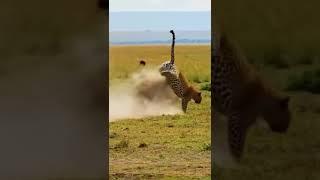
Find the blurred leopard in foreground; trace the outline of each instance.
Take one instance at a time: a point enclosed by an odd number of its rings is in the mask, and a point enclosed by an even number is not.
[[[250,64],[248,64],[246,59],[225,34],[221,34],[221,36],[216,38],[212,63],[212,83],[214,123],[218,114],[223,115],[227,118],[227,135],[228,145],[232,155],[233,159],[239,162],[242,156],[247,132],[248,128],[255,122],[258,117],[263,118],[268,124],[272,131],[282,133],[286,132],[289,126],[291,118],[289,107],[289,97],[281,94],[267,85]]]

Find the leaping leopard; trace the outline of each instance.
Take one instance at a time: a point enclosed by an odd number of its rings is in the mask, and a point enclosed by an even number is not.
[[[182,109],[185,113],[189,102],[192,98],[197,104],[201,103],[202,98],[201,93],[200,91],[199,91],[187,82],[187,81],[181,72],[178,72],[176,67],[174,63],[175,61],[174,53],[175,39],[175,34],[173,30],[169,31],[172,35],[173,39],[172,38],[171,55],[171,60],[165,62],[160,66],[159,70],[161,74],[161,75],[165,77],[167,82],[178,97],[182,99]]]

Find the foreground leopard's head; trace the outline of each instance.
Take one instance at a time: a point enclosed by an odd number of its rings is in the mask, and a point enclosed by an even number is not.
[[[266,104],[265,109],[264,109],[262,114],[272,131],[282,133],[286,132],[290,124],[291,118],[291,116],[289,108],[290,97],[288,96],[274,95],[268,98],[270,99],[266,102]]]

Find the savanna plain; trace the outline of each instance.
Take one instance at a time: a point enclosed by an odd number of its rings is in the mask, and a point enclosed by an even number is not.
[[[189,82],[200,90],[203,98],[201,104],[189,103],[187,114],[180,113],[168,115],[164,114],[139,118],[130,118],[130,117],[109,122],[109,179],[210,179],[211,169],[211,104],[210,81],[211,81],[210,70],[211,49],[210,45],[177,45],[175,49],[176,59],[176,64],[180,71],[185,75]],[[115,86],[128,78],[141,67],[139,64],[140,58],[147,62],[145,68],[155,68],[165,61],[170,59],[170,46],[158,45],[142,45],[140,46],[110,46],[109,65],[110,86]]]

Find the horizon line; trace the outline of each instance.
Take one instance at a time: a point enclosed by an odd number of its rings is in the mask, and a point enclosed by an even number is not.
[[[111,30],[113,31],[109,31],[109,33],[114,32],[167,32],[167,30]],[[211,29],[207,29],[203,30],[199,29],[200,30],[191,30],[193,29],[189,30],[188,29],[184,30],[178,30],[180,29],[174,31],[180,31],[185,32],[183,31],[188,32],[192,31],[195,32],[209,32],[207,31],[211,32]]]
[[[211,12],[211,10],[122,10],[118,11],[109,11],[109,13],[129,13],[127,12],[131,13],[144,12],[149,12],[147,13],[154,12]]]

